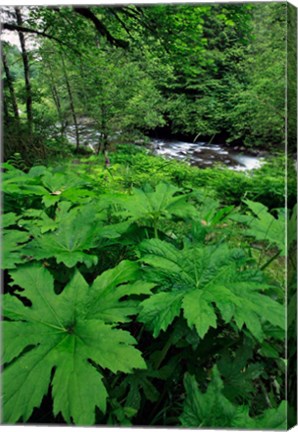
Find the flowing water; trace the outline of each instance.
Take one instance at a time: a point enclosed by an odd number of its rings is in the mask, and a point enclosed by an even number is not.
[[[260,168],[264,161],[264,157],[254,156],[250,155],[244,151],[236,151],[218,144],[210,144],[202,142],[191,143],[172,139],[151,139],[151,148],[154,154],[163,156],[167,158],[172,158],[189,162],[192,165],[202,168],[212,167],[217,163],[221,163],[234,170],[239,171],[247,171]],[[98,145],[100,136],[100,132],[90,125],[82,124],[79,129],[81,145],[96,149]],[[67,137],[70,142],[75,145],[75,130],[73,124],[67,128]]]
[[[176,140],[154,139],[152,142],[153,150],[155,154],[164,156],[164,157],[187,161],[192,165],[202,168],[214,166],[217,162],[225,165],[231,169],[239,171],[245,171],[260,168],[264,162],[264,158],[256,156],[252,156],[243,152],[236,152],[218,144],[209,144],[202,142],[190,143]]]

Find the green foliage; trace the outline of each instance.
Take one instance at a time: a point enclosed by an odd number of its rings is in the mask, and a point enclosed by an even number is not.
[[[91,185],[90,180],[85,180],[72,171],[64,172],[55,172],[55,169],[49,169],[42,165],[32,167],[27,174],[9,164],[7,162],[4,166],[5,171],[2,177],[2,189],[7,198],[4,205],[10,206],[17,209],[16,203],[21,203],[21,208],[37,207],[42,208],[44,204],[48,208],[56,205],[60,201],[66,200],[74,203],[78,200],[83,203],[84,201],[88,202],[90,198],[95,196],[95,191],[91,189]]]
[[[255,217],[245,216],[240,216],[239,220],[244,223],[245,223],[250,227],[245,232],[246,235],[254,237],[257,240],[263,240],[269,243],[269,245],[276,245],[280,251],[282,255],[285,255],[285,227],[286,225],[285,216],[283,212],[283,209],[279,212],[278,219],[271,215],[266,207],[260,203],[249,201],[251,200],[243,200],[248,207],[253,213]],[[237,220],[237,216],[235,219]]]
[[[28,241],[30,236],[28,232],[24,232],[16,230],[11,229],[3,231],[3,242],[4,246],[3,251],[1,267],[7,269],[15,268],[17,264],[24,262],[23,259],[23,251],[22,251],[24,244]]]
[[[59,207],[57,213],[61,213],[63,216],[59,218],[59,222],[52,232],[36,234],[35,238],[26,249],[26,255],[33,256],[38,260],[46,258],[55,257],[58,264],[62,262],[68,267],[73,267],[79,262],[83,262],[89,267],[96,264],[98,259],[95,255],[85,253],[84,251],[92,249],[98,244],[100,237],[100,228],[102,224],[97,215],[96,207],[90,204],[83,207],[77,207],[69,210],[70,203],[64,202]]]
[[[119,200],[120,205],[125,210],[119,213],[124,218],[128,217],[130,221],[136,221],[145,226],[153,227],[155,236],[158,237],[158,227],[161,221],[166,220],[170,220],[175,217],[187,219],[197,213],[192,204],[188,202],[189,194],[182,194],[178,187],[165,183],[159,183],[154,191],[149,185],[145,186],[143,190],[139,189],[134,189],[131,196]]]
[[[141,261],[154,268],[152,280],[160,284],[161,288],[170,292],[161,292],[142,302],[139,320],[148,325],[156,338],[161,330],[165,330],[168,326],[179,313],[180,307],[190,328],[194,327],[202,339],[211,327],[217,328],[217,315],[214,306],[215,303],[225,323],[235,322],[240,331],[245,323],[252,335],[261,341],[264,337],[262,326],[262,322],[267,320],[273,325],[284,329],[284,313],[282,305],[262,294],[264,290],[269,288],[258,274],[248,267],[245,271],[242,267],[250,263],[241,250],[230,249],[225,245],[208,246],[204,245],[187,246],[181,250],[166,242],[152,239],[144,242],[139,246],[142,253]],[[270,313],[265,312],[270,308]]]
[[[21,418],[25,421],[29,418],[34,407],[39,406],[51,382],[54,405],[53,410],[55,415],[61,412],[66,421],[83,425],[94,424],[96,405],[105,413],[107,392],[102,380],[103,376],[102,369],[108,369],[115,373],[119,371],[129,373],[135,368],[145,368],[146,364],[142,358],[140,352],[133,347],[136,342],[129,332],[113,328],[116,324],[127,320],[127,316],[137,312],[133,302],[125,301],[119,304],[119,300],[126,295],[148,293],[150,286],[126,283],[135,279],[137,266],[133,263],[123,261],[116,267],[104,273],[96,279],[90,288],[78,270],[60,295],[55,294],[53,278],[49,271],[38,265],[24,267],[11,274],[14,284],[23,289],[22,296],[31,301],[30,307],[24,305],[17,297],[7,294],[4,298],[4,317],[10,319],[3,324],[5,345],[4,362],[8,365],[3,375],[4,395],[4,421],[12,424]],[[55,367],[55,374],[51,378],[51,371]]]
[[[31,8],[27,19],[33,31],[48,35],[52,40],[42,37],[34,55],[30,55],[30,96],[32,100],[33,132],[25,117],[27,93],[21,65],[21,53],[9,43],[3,43],[11,78],[4,74],[5,161],[19,152],[28,167],[33,161],[63,157],[71,154],[72,150],[67,144],[68,126],[78,124],[76,140],[79,148],[88,143],[90,135],[84,136],[85,122],[94,125],[98,139],[98,147],[102,149],[120,140],[119,136],[140,134],[164,126],[172,133],[186,134],[193,139],[199,134],[210,139],[216,134],[232,143],[239,142],[248,147],[281,148],[284,142],[284,101],[286,44],[287,24],[292,41],[294,15],[287,12],[288,4],[250,4],[179,5],[155,5],[149,8],[127,6],[114,8],[94,7],[90,12],[96,19],[89,19],[74,9],[62,7],[58,11],[45,8]],[[291,60],[288,72],[291,89],[288,99],[294,113],[295,55],[290,48]],[[293,145],[294,114],[290,120],[291,149]],[[18,103],[20,119],[14,117],[13,99]],[[8,16],[15,11],[8,9]],[[93,34],[97,23],[97,33]]]
[[[203,171],[157,157],[155,168],[153,158],[140,151],[125,148],[111,157],[122,163],[112,162],[111,173],[100,166],[99,158],[94,156],[75,164],[52,167],[36,166],[25,173],[9,164],[4,164],[4,214],[2,219],[4,246],[2,265],[6,281],[3,302],[4,369],[3,376],[3,410],[5,422],[40,422],[46,413],[49,423],[63,422],[81,425],[107,424],[136,425],[143,423],[155,425],[178,425],[184,399],[185,410],[181,417],[182,425],[214,427],[222,418],[227,426],[276,427],[284,421],[282,403],[285,398],[283,350],[284,324],[283,292],[277,280],[273,280],[267,266],[263,271],[251,252],[251,236],[244,236],[233,219],[238,215],[246,220],[247,214],[239,214],[240,210],[219,201],[212,190],[198,190],[191,184]],[[138,169],[131,174],[142,184],[142,188],[131,188],[125,179],[126,164],[130,157]],[[185,373],[193,375],[202,390],[188,391],[189,382],[185,398],[181,390]],[[260,217],[272,221],[273,216],[265,211],[260,215],[252,212],[248,222],[259,232]],[[207,386],[211,370],[217,371],[217,379]],[[162,165],[165,170],[153,179],[151,173]],[[270,258],[263,238],[260,242],[264,256]],[[250,209],[262,208],[260,204],[249,200]],[[214,403],[219,405],[218,417],[210,408]],[[267,412],[269,399],[274,409]],[[165,180],[175,177],[176,185]],[[196,411],[198,403],[207,408]]]
[[[27,168],[26,164],[22,158],[21,154],[17,152],[13,154],[12,154],[8,160],[6,161],[10,164],[16,168],[21,170],[25,170]]]
[[[206,392],[202,393],[199,389],[194,377],[189,374],[185,374],[184,383],[187,396],[184,405],[183,413],[180,418],[182,426],[194,428],[201,427],[210,427],[214,428],[218,427],[229,428],[254,429],[260,429],[267,428],[281,430],[286,427],[285,419],[287,407],[285,403],[281,403],[278,408],[266,410],[262,416],[252,419],[249,415],[247,406],[234,405],[224,396],[223,391],[224,386],[217,367],[215,366],[212,371],[212,376],[211,381]]]
[[[264,369],[263,363],[253,362],[253,346],[249,340],[245,340],[243,344],[232,354],[227,348],[223,352],[220,359],[217,364],[219,372],[220,372],[223,378],[224,385],[223,394],[232,402],[238,401],[251,402],[251,396],[254,392],[254,386],[256,379],[260,376]]]
[[[155,187],[159,182],[170,182],[187,190],[195,188],[202,188],[212,196],[215,196],[226,205],[239,205],[244,197],[260,202],[272,209],[284,207],[285,201],[285,170],[286,162],[284,156],[275,156],[267,160],[261,168],[251,173],[236,172],[225,167],[217,167],[202,169],[198,169],[180,161],[172,160],[167,160],[163,158],[146,154],[143,149],[131,151],[131,146],[120,146],[116,152],[111,154],[111,159],[118,177],[110,180],[114,188],[121,184],[124,188],[131,187],[142,187],[147,183]],[[288,200],[290,208],[295,205],[296,181],[294,166],[290,165],[288,169]]]
[[[270,147],[275,146],[281,148],[285,141],[285,126],[283,113],[285,104],[286,73],[285,69],[286,59],[286,8],[286,4],[269,4],[264,7],[257,5],[252,9],[253,18],[252,23],[252,38],[244,53],[239,69],[242,73],[242,80],[232,80],[234,90],[228,104],[230,108],[228,112],[229,122],[230,141],[241,139],[247,147],[252,147],[258,146],[263,147],[265,142]]]
[[[188,374],[185,375],[184,384],[187,396],[184,405],[184,409],[180,419],[182,426],[187,427],[203,427],[208,425],[210,427],[227,427],[231,426],[235,410],[233,405],[222,394],[223,385],[217,368],[215,366],[212,372],[212,379],[205,394],[202,394],[198,388],[195,378]]]
[[[289,427],[288,413],[294,402],[294,378],[285,381],[288,370],[294,369],[295,349],[285,351],[284,256],[288,252],[289,294],[288,337],[295,342],[295,267],[292,259],[296,236],[296,174],[292,161],[275,152],[284,142],[286,4],[170,5],[70,8],[30,8],[26,13],[26,27],[42,35],[33,50],[28,50],[31,88],[25,85],[21,52],[6,42],[2,45],[9,69],[3,71],[4,164],[3,169],[3,242],[2,266],[4,275],[3,316],[3,420],[8,423],[62,423],[82,425],[132,425],[282,429]],[[271,151],[262,168],[249,172],[235,172],[222,166],[203,169],[148,154],[149,135],[158,135],[161,127],[168,134],[187,135],[189,141],[223,142]],[[290,47],[289,88],[293,90],[293,53]],[[289,144],[292,149],[294,124],[292,116],[289,120]],[[31,96],[33,121],[26,119]],[[3,17],[10,16],[12,26],[14,10],[4,10]],[[290,90],[288,101],[292,109],[296,98]],[[289,11],[289,30],[293,32],[293,13]],[[90,143],[100,152],[91,156]],[[290,251],[285,250],[286,227]],[[289,210],[284,211],[286,189]],[[76,143],[76,160],[72,159]]]

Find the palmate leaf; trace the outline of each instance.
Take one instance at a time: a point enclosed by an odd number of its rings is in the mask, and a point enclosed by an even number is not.
[[[10,195],[25,196],[41,196],[49,192],[40,184],[40,180],[36,178],[30,176],[22,171],[17,169],[10,169],[3,173],[2,182],[2,191],[6,194]]]
[[[46,192],[43,197],[43,202],[46,207],[50,207],[62,199],[66,199],[75,202],[83,202],[86,198],[95,196],[94,192],[82,187],[86,186],[86,182],[79,177],[70,172],[66,173],[55,173],[48,171],[42,176],[41,181],[43,185],[46,189]]]
[[[184,404],[183,412],[180,418],[182,426],[187,427],[220,427],[224,428],[230,425],[234,415],[235,408],[231,402],[222,395],[223,384],[216,366],[215,366],[212,372],[212,379],[206,392],[202,393],[199,389],[195,377],[186,372],[184,379],[184,384],[186,392],[186,398]]]
[[[10,212],[2,215],[1,226],[2,228],[6,228],[17,223],[18,217],[15,213],[11,212]]]
[[[137,313],[136,303],[121,297],[148,293],[151,287],[147,283],[142,286],[134,281],[138,273],[138,264],[127,261],[123,261],[115,268],[105,272],[96,279],[90,288],[78,270],[71,281],[59,295],[55,294],[52,275],[44,267],[37,265],[28,265],[10,273],[15,284],[24,289],[22,296],[30,300],[33,306],[27,307],[16,297],[8,294],[4,296],[3,307],[3,316],[10,320],[3,323],[4,339],[3,407],[4,423],[14,423],[20,419],[27,421],[34,408],[38,408],[51,383],[54,406],[54,416],[60,412],[68,423],[72,422],[83,425],[92,425],[95,421],[95,406],[105,413],[107,393],[102,381],[104,373],[99,371],[97,365],[102,369],[108,369],[114,373],[119,371],[129,373],[135,368],[144,369],[146,365],[139,351],[134,346],[137,342],[128,332],[115,328],[116,323],[130,320],[128,316]]]
[[[54,219],[50,218],[44,210],[30,209],[23,211],[22,217],[19,221],[19,226],[24,227],[34,235],[35,233],[39,234],[40,233],[42,234],[57,229],[58,225],[58,221],[56,217]]]
[[[183,427],[192,428],[227,428],[232,427],[242,429],[286,429],[286,403],[283,401],[277,409],[268,409],[262,415],[255,418],[251,418],[248,413],[249,407],[244,405],[240,406],[235,405],[226,398],[223,393],[224,386],[216,365],[212,371],[212,379],[205,393],[201,392],[195,378],[188,373],[185,374],[184,383],[186,394],[183,411],[180,420]]]
[[[177,195],[180,189],[168,183],[159,183],[156,187],[155,191],[151,190],[134,189],[132,195],[127,197],[123,197],[118,201],[123,210],[119,213],[124,217],[128,217],[135,221],[138,221],[142,224],[151,226],[161,219],[170,219],[174,216],[181,218],[186,218],[198,214],[193,206],[193,205],[188,202],[189,194],[183,194]]]
[[[32,168],[27,174],[18,169],[8,169],[3,175],[3,180],[2,189],[4,193],[14,196],[25,196],[29,197],[34,196],[40,196],[43,203],[46,207],[52,206],[63,199],[67,199],[73,202],[82,202],[84,200],[94,196],[94,192],[86,188],[86,182],[76,175],[70,172],[66,173],[54,173],[51,169],[41,166],[37,166]]]
[[[1,223],[3,231],[2,240],[3,244],[1,264],[1,269],[12,269],[16,267],[16,265],[24,262],[23,252],[24,244],[29,240],[30,236],[29,232],[23,231],[19,231],[15,229],[6,229],[11,226],[16,225],[19,218],[16,214],[11,212],[3,215]]]
[[[85,263],[88,268],[97,263],[98,259],[96,255],[89,252],[89,250],[97,246],[103,237],[119,237],[128,226],[121,226],[116,228],[112,226],[103,226],[101,210],[97,205],[92,203],[70,209],[71,203],[65,202],[58,207],[56,219],[51,222],[42,216],[37,222],[34,221],[24,222],[32,232],[35,237],[26,250],[26,254],[33,257],[38,260],[48,258],[55,257],[58,263],[63,263],[68,267],[73,267],[79,262]],[[44,233],[50,229],[53,231]],[[35,225],[39,228],[37,231]]]
[[[16,267],[16,264],[24,263],[23,251],[24,245],[30,238],[30,234],[25,231],[19,231],[15,229],[6,229],[12,225],[16,225],[19,218],[16,214],[11,212],[3,215],[2,218],[1,223],[3,231],[2,238],[3,246],[2,250],[1,265],[1,269],[12,269]]]
[[[21,231],[15,230],[5,230],[3,234],[3,253],[1,263],[1,269],[12,269],[16,267],[16,264],[24,263],[24,244],[28,241],[30,236],[28,232]]]
[[[157,372],[150,369],[144,370],[138,370],[133,373],[135,374],[127,375],[121,383],[119,388],[121,395],[127,394],[125,402],[125,406],[132,408],[136,410],[136,413],[139,409],[142,401],[142,392],[148,400],[152,402],[156,402],[159,398],[160,394],[156,387],[155,387],[151,381],[152,378],[156,378]]]
[[[252,361],[253,353],[253,345],[249,344],[249,340],[246,340],[236,351],[234,357],[227,349],[221,354],[220,359],[217,364],[218,368],[224,379],[224,388],[223,393],[227,398],[233,402],[237,400],[243,401],[247,401],[251,399],[251,395],[255,390],[254,381],[262,373],[264,368],[263,364],[254,362]]]
[[[278,213],[278,218],[276,218],[268,212],[267,207],[260,203],[248,200],[244,200],[248,207],[250,209],[254,216],[244,215],[237,216],[232,216],[232,219],[246,224],[249,228],[244,231],[245,235],[254,237],[256,240],[265,241],[272,245],[277,246],[283,257],[286,253],[285,249],[286,243],[286,220],[284,212],[280,209]],[[292,218],[289,222],[291,226],[295,221],[295,211]],[[291,236],[288,240],[292,241]]]
[[[205,336],[210,327],[217,328],[217,309],[226,323],[234,321],[240,330],[245,325],[260,342],[264,337],[262,326],[263,322],[267,321],[273,325],[284,329],[285,321],[284,309],[280,304],[262,292],[269,287],[262,280],[261,273],[249,269],[243,270],[243,266],[247,263],[244,253],[237,249],[230,249],[224,244],[213,246],[198,245],[192,246],[186,246],[181,250],[166,242],[157,239],[145,240],[140,246],[141,261],[150,266],[146,271],[151,280],[159,284],[160,288],[164,292],[158,292],[142,302],[138,319],[145,324],[153,331],[153,335],[157,337],[161,330],[165,330],[182,308],[185,317],[190,328],[194,327],[201,338]]]
[[[141,308],[142,306],[138,319],[146,324],[148,329],[149,329],[153,332],[153,336],[156,337],[159,335],[160,331],[164,330],[164,332],[174,319],[174,318],[180,314],[181,305],[183,294],[176,292],[162,292],[152,296],[147,302],[143,302]]]
[[[217,328],[217,319],[216,314],[212,305],[204,298],[204,294],[203,290],[196,289],[186,293],[183,299],[182,306],[184,311],[184,315],[188,323],[190,328],[195,327],[199,335],[202,337],[206,334],[210,327]]]
[[[19,222],[19,226],[25,227],[34,238],[28,247],[24,249],[23,253],[38,260],[54,257],[58,263],[63,263],[68,267],[73,267],[79,262],[85,263],[88,268],[97,263],[98,257],[92,249],[101,246],[105,239],[117,239],[130,227],[130,222],[125,222],[109,225],[105,224],[107,216],[106,207],[110,204],[104,200],[95,202],[80,206],[72,207],[72,203],[65,201],[59,203],[56,210],[54,217],[50,218],[43,210],[29,209],[23,213],[23,217]]]
[[[237,407],[234,417],[232,421],[231,427],[237,429],[244,429],[277,430],[284,430],[288,429],[288,424],[287,417],[288,413],[287,402],[283,400],[278,407],[265,410],[263,414],[254,418],[249,416],[249,406],[243,406]]]

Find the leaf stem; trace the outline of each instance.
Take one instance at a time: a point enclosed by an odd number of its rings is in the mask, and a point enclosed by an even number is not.
[[[155,369],[158,370],[160,366],[167,354],[172,344],[173,337],[175,336],[175,330],[170,336],[165,344],[163,348],[160,352],[160,354],[155,362]]]
[[[281,251],[279,251],[274,255],[264,264],[260,267],[260,270],[264,270],[265,269],[280,255]]]

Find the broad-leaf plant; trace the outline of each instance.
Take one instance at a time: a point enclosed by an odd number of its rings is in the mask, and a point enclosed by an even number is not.
[[[278,257],[287,253],[283,246],[285,217],[281,210],[270,212],[263,204],[246,200],[243,208],[227,207],[198,191],[186,191],[166,182],[109,195],[90,183],[87,176],[53,170],[37,165],[26,173],[4,164],[4,214],[2,220],[3,242],[2,266],[6,283],[2,301],[3,359],[2,391],[4,424],[29,423],[39,418],[45,403],[52,421],[76,425],[121,424],[181,425],[185,427],[266,428],[284,429],[288,409],[284,400],[284,374],[286,366],[284,348],[285,314],[280,287],[267,270]],[[262,267],[252,252],[253,241],[263,248],[268,264]]]

